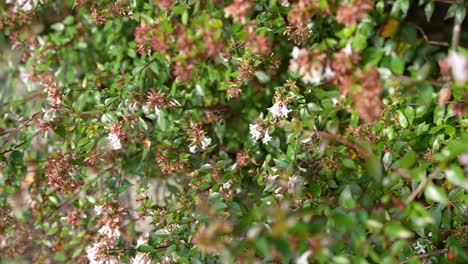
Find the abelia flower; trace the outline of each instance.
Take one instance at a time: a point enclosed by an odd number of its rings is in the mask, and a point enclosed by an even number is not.
[[[249,126],[249,130],[251,135],[254,140],[259,140],[262,134],[260,125],[256,124],[250,124]]]
[[[204,137],[202,141],[201,142],[201,149],[204,150],[211,144],[211,138],[207,137]]]
[[[113,150],[118,150],[122,148],[122,146],[118,135],[113,133],[109,133],[108,137],[107,138],[110,144],[110,145]]]
[[[262,143],[267,144],[272,140],[272,138],[269,134],[268,130],[267,129],[262,140]]]
[[[268,108],[268,111],[272,114],[274,118],[287,117],[288,115],[292,110],[288,109],[286,104],[282,102],[276,102],[272,107]]]
[[[98,231],[99,234],[106,237],[111,240],[116,241],[120,236],[120,231],[116,228],[111,227],[108,222],[107,224],[101,227]]]
[[[460,53],[453,51],[452,50],[449,54],[448,59],[448,63],[450,67],[452,70],[452,75],[455,82],[462,84],[466,83],[468,80],[468,57]]]

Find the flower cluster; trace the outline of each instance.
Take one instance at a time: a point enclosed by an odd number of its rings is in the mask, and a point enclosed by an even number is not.
[[[76,160],[75,154],[68,154],[58,151],[55,156],[48,158],[44,173],[48,180],[47,185],[50,187],[58,188],[61,192],[65,193],[69,193],[74,191],[78,189],[82,184],[83,186],[83,181],[77,178],[76,175],[77,168],[71,163]]]
[[[320,84],[322,81],[329,80],[334,77],[335,74],[330,67],[326,61],[326,55],[322,54],[318,51],[309,52],[308,48],[302,48],[294,47],[291,54],[292,58],[290,61],[289,70],[300,74],[302,79],[305,83]]]
[[[353,0],[346,3],[341,3],[338,7],[336,15],[336,19],[340,22],[346,25],[354,25],[365,16],[367,12],[373,8],[373,0]]]
[[[238,22],[245,23],[246,19],[250,12],[253,7],[253,0],[233,0],[231,4],[224,8],[225,16],[226,17],[231,17],[236,21],[240,21]]]

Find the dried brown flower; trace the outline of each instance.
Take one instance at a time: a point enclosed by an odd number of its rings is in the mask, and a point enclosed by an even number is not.
[[[48,179],[47,186],[52,187],[58,188],[61,192],[65,193],[69,193],[74,191],[80,187],[83,183],[83,181],[76,179],[74,175],[77,170],[70,162],[76,159],[73,154],[65,154],[60,151],[56,153],[56,157],[50,157],[47,162],[45,169],[45,175]]]
[[[228,6],[224,8],[225,16],[226,17],[232,17],[234,21],[238,21],[245,24],[246,20],[246,19],[250,12],[253,7],[253,0],[233,0],[231,4]]]
[[[337,10],[336,18],[340,22],[346,25],[354,25],[365,16],[367,12],[373,8],[373,4],[372,0],[353,0],[349,3],[345,4],[340,4]]]

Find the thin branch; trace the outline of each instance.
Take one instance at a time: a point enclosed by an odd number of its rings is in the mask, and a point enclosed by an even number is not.
[[[455,51],[458,47],[460,39],[461,27],[461,21],[455,17],[454,20],[454,24],[453,29],[452,38],[451,49]]]
[[[444,254],[448,252],[448,249],[444,248],[445,249],[441,249],[435,250],[431,252],[425,253],[426,254],[415,255],[416,258],[421,259],[425,259],[430,257],[439,255]],[[401,264],[408,263],[410,261],[409,259],[401,262],[399,263]]]
[[[438,46],[443,46],[448,47],[450,46],[449,43],[445,42],[439,41],[430,40],[427,35],[421,27],[415,23],[409,22],[407,22],[413,25],[421,34],[423,38],[427,43]]]
[[[397,167],[392,165],[391,167],[390,165],[390,169],[395,172],[407,179],[411,179],[411,175],[408,170],[400,168]]]
[[[466,3],[460,3],[448,0],[435,0],[433,1],[438,2],[450,4],[455,4],[459,5],[468,6],[468,4]]]
[[[410,195],[406,200],[405,202],[406,206],[408,204],[415,199],[424,188],[428,182],[432,180],[441,170],[440,167],[438,167],[427,177],[423,179],[417,187]]]
[[[323,131],[316,131],[317,135],[321,137],[334,140],[339,142],[345,145],[354,150],[363,157],[365,158],[369,158],[371,155],[368,151],[357,145],[352,143],[348,140],[335,134],[333,134]]]

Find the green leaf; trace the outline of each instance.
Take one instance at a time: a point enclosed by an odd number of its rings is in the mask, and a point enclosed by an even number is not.
[[[448,203],[448,199],[444,189],[441,188],[434,185],[435,184],[429,183],[425,188],[424,193],[426,198],[433,201],[443,204],[447,204]]]
[[[355,207],[356,203],[352,195],[351,190],[349,185],[348,185],[342,190],[341,194],[339,198],[339,202],[341,206],[348,209],[353,208]]]
[[[147,245],[143,244],[143,245],[138,246],[137,251],[143,253],[153,253],[157,251],[156,249],[149,245]]]
[[[407,119],[404,114],[400,111],[397,111],[399,115],[398,116],[399,123],[401,127],[406,128],[407,128],[409,123]]]
[[[266,83],[270,81],[270,77],[266,72],[262,71],[257,71],[256,70],[255,75],[261,84],[262,83]]]
[[[435,7],[434,1],[431,1],[427,3],[424,8],[425,15],[428,22],[429,22],[433,14]]]
[[[118,192],[119,193],[125,192],[127,189],[133,185],[131,182],[126,179],[124,179],[121,183],[119,187]]]
[[[392,239],[398,239],[396,238],[403,239],[407,239],[412,237],[413,235],[413,233],[405,228],[399,223],[395,222],[391,222],[387,224],[385,228],[385,234]]]
[[[353,160],[349,159],[343,159],[342,163],[346,168],[355,169],[356,167],[356,166]]]
[[[56,23],[50,26],[50,27],[55,30],[58,31],[63,31],[65,27],[64,24],[60,23]]]
[[[405,109],[404,114],[405,112],[405,117],[406,117],[409,124],[410,125],[412,124],[415,116],[415,112],[414,108],[410,107],[412,106],[407,106]]]
[[[394,74],[400,75],[403,74],[405,67],[405,65],[403,61],[400,57],[396,55],[392,55],[390,63],[390,68]]]
[[[167,123],[165,117],[164,111],[161,111],[157,119],[157,123],[159,127],[161,130],[162,131],[166,131],[167,127]]]
[[[449,182],[457,186],[459,186],[463,188],[468,191],[468,179],[465,179],[463,169],[456,165],[457,164],[452,164],[445,172],[446,177]]]

